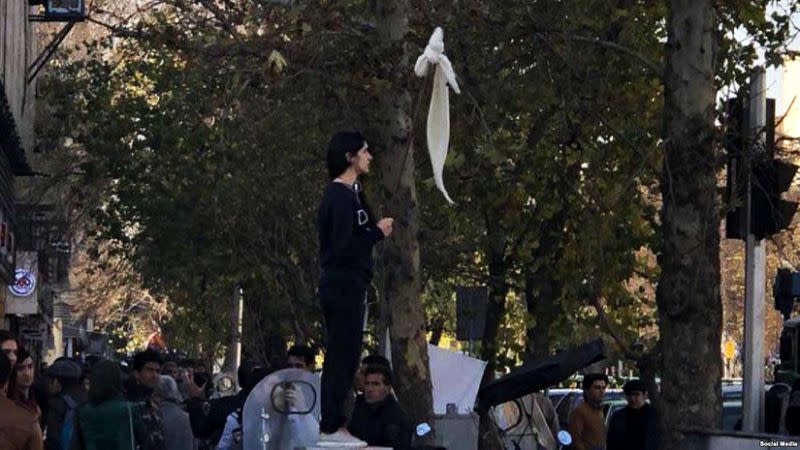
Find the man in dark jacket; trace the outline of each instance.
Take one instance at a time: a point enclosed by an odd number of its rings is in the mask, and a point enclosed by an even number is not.
[[[30,411],[39,420],[41,414],[41,410],[37,403],[33,393],[34,371],[34,362],[32,356],[26,349],[20,348],[18,352],[18,358],[17,363],[12,373],[15,381],[14,392],[8,392],[8,396],[19,406]]]
[[[190,423],[194,436],[201,441],[200,448],[214,448],[224,429],[228,415],[243,406],[247,394],[241,392],[233,396],[228,396],[210,400],[205,397],[205,385],[199,386],[191,379],[187,379],[184,383],[195,385],[189,390],[194,393],[185,401],[185,407],[190,419]]]
[[[250,361],[244,361],[238,369],[239,384],[243,388],[239,393],[233,396],[222,397],[206,401],[202,394],[204,386],[194,386],[189,390],[197,393],[185,402],[186,409],[189,414],[192,430],[196,438],[212,443],[214,449],[222,436],[226,426],[228,415],[242,408],[250,392],[261,379],[268,373],[265,368]],[[186,383],[195,383],[190,378]]]
[[[74,433],[74,416],[78,406],[87,401],[87,394],[80,382],[82,374],[81,366],[70,358],[63,357],[56,360],[46,371],[50,393],[49,407],[47,417],[45,450],[63,450],[69,448],[71,440],[70,434]]]
[[[412,428],[409,420],[395,398],[391,394],[392,378],[391,371],[383,365],[368,365],[363,369],[364,383],[364,394],[357,398],[352,417],[348,429],[352,435],[366,442],[371,446],[391,447],[396,450],[406,450],[410,448],[412,436]]]
[[[613,415],[609,426],[607,437],[607,450],[657,450],[658,442],[657,421],[654,407],[647,403],[647,390],[645,384],[637,379],[627,381],[623,387],[628,405]]]
[[[147,436],[143,446],[143,450],[165,450],[164,431],[159,407],[156,402],[153,395],[159,381],[162,358],[158,352],[149,349],[135,354],[133,362],[133,372],[126,385],[126,400],[138,406],[140,413],[140,418],[147,432]]]

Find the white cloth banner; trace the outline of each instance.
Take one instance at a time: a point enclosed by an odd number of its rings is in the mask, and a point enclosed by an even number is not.
[[[433,390],[434,414],[446,414],[446,405],[452,403],[456,405],[458,414],[473,412],[483,374],[487,363],[481,360],[428,344],[428,351]],[[389,337],[389,329],[386,333],[387,346],[386,351],[386,358],[392,361],[391,347]]]
[[[486,362],[459,353],[446,350],[429,344],[428,348],[433,388],[434,414],[446,414],[446,404],[451,403],[455,404],[459,413],[465,413],[473,411],[484,370],[486,366]]]
[[[430,65],[436,66],[427,123],[427,141],[436,185],[450,204],[454,203],[445,189],[443,178],[443,171],[449,145],[450,129],[448,84],[455,92],[460,94],[460,89],[456,81],[456,77],[451,63],[444,53],[443,32],[441,28],[437,27],[432,35],[424,52],[418,59],[414,69],[417,76],[426,77]]]

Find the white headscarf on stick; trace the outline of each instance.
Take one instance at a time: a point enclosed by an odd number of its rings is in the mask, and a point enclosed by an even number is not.
[[[421,78],[427,75],[429,65],[436,66],[427,123],[427,141],[432,164],[435,183],[448,202],[453,203],[444,186],[443,177],[443,171],[449,145],[450,129],[448,84],[456,93],[461,94],[450,60],[444,55],[443,30],[438,26],[432,35],[424,52],[418,59],[415,65],[415,74]]]

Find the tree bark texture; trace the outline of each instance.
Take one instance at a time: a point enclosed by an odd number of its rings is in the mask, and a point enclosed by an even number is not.
[[[488,247],[487,251],[489,272],[489,299],[481,348],[481,359],[488,362],[481,383],[481,388],[494,380],[497,367],[498,340],[499,328],[505,312],[508,287],[506,280],[508,266],[505,257],[507,243],[507,235],[501,230],[487,229],[488,241]],[[479,434],[479,449],[484,450],[491,450],[500,449],[501,445],[495,424],[489,411],[481,409],[479,413],[480,417]]]
[[[379,0],[375,3],[377,22],[378,44],[377,50],[384,71],[381,75],[388,82],[379,95],[380,109],[379,126],[383,151],[378,157],[384,185],[385,201],[385,215],[394,218],[394,230],[392,236],[383,243],[384,290],[390,310],[391,351],[395,378],[394,387],[401,404],[414,424],[425,422],[433,425],[433,401],[423,306],[421,302],[420,262],[418,237],[420,217],[414,175],[414,150],[412,141],[411,98],[408,81],[413,74],[407,42],[409,5],[407,0]],[[421,441],[433,441],[433,433]]]
[[[645,384],[648,390],[648,396],[652,405],[660,410],[660,395],[656,378],[660,371],[661,353],[661,345],[659,342],[656,348],[645,354],[638,360],[636,361],[636,365],[639,372],[639,377]]]
[[[533,324],[529,325],[526,330],[527,343],[526,348],[529,358],[534,360],[550,356],[550,333],[551,327],[561,313],[561,306],[559,302],[563,289],[563,283],[559,280],[554,268],[554,261],[560,259],[562,254],[562,240],[567,214],[566,205],[562,204],[560,209],[551,219],[544,222],[539,229],[542,237],[540,246],[532,252],[531,259],[537,265],[529,264],[525,270],[525,297],[528,314],[533,318]],[[566,185],[577,176],[572,169],[565,172],[561,181],[562,185]]]
[[[533,318],[533,324],[528,326],[526,332],[527,341],[526,346],[528,357],[532,360],[542,359],[550,355],[550,329],[552,324],[558,317],[561,307],[557,302],[560,298],[562,287],[548,267],[542,267],[525,275],[525,297],[528,314]]]
[[[722,310],[720,292],[720,219],[717,201],[716,179],[717,169],[714,143],[715,79],[715,20],[712,0],[672,0],[669,4],[667,56],[665,78],[664,153],[661,189],[663,200],[661,215],[664,248],[658,260],[662,271],[657,290],[658,313],[662,346],[662,376],[660,410],[663,450],[677,450],[686,447],[681,429],[691,427],[717,427],[720,421],[720,379],[722,366],[720,350]]]

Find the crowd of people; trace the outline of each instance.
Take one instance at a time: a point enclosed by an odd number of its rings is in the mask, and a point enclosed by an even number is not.
[[[0,449],[12,450],[237,450],[242,448],[242,410],[248,395],[257,384],[274,370],[249,361],[242,362],[238,370],[239,393],[228,396],[215,396],[210,388],[211,378],[203,365],[191,360],[179,361],[167,359],[160,353],[151,349],[136,353],[130,363],[90,357],[84,361],[63,357],[46,366],[37,366],[33,356],[18,344],[17,339],[5,330],[0,331]],[[365,358],[353,382],[353,394],[347,403],[349,433],[372,445],[393,447],[400,450],[409,448],[413,429],[392,392],[392,374],[390,363],[382,356],[372,355]],[[296,345],[288,350],[283,368],[314,371],[316,355],[309,347]],[[287,402],[297,401],[290,391],[285,396]]]

